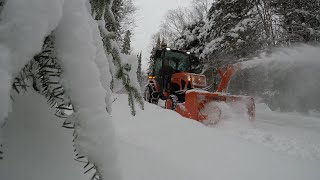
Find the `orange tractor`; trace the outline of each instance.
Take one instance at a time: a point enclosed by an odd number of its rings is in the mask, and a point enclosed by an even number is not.
[[[255,116],[255,104],[253,98],[249,96],[230,95],[227,92],[230,81],[235,72],[241,68],[241,63],[226,66],[226,67],[218,69],[218,73],[221,77],[221,80],[216,92],[211,92],[207,91],[213,86],[208,86],[205,75],[196,74],[200,61],[189,52],[174,50],[168,48],[164,48],[160,50],[157,50],[153,56],[154,61],[152,73],[148,77],[148,83],[144,92],[144,99],[151,103],[158,104],[159,99],[165,100],[165,108],[174,110],[183,116],[189,118],[208,124],[216,124],[222,117],[222,109],[219,105],[219,103],[225,103],[229,106],[232,107],[240,104],[245,107],[245,111],[251,121]]]

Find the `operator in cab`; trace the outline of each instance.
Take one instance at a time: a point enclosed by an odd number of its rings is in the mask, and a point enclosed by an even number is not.
[[[172,66],[171,68],[169,61],[171,60],[168,58],[166,58],[163,65],[160,69],[160,71],[163,76],[163,88],[166,93],[168,90],[168,84],[170,81],[171,77],[175,72],[175,70]]]

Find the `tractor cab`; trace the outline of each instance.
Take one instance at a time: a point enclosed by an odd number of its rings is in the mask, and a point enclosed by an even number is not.
[[[189,52],[184,51],[174,50],[166,47],[156,51],[152,57],[154,61],[152,72],[149,77],[149,84],[151,87],[151,96],[152,96],[154,100],[156,96],[161,99],[166,100],[170,95],[175,94],[179,92],[185,91],[192,88],[191,82],[197,71],[199,71],[200,62],[198,58],[197,58]],[[177,95],[179,99],[183,101],[184,97],[182,92],[181,94]],[[200,79],[205,82],[205,76],[199,75]],[[157,103],[157,99],[153,102]],[[198,78],[193,80],[198,80]]]
[[[182,52],[183,51],[172,50],[169,48],[165,48],[162,50],[158,50],[155,55],[154,57],[154,61],[155,65],[153,71],[153,73],[158,83],[160,92],[158,93],[162,94],[168,91],[170,81],[173,74],[183,72],[191,72],[191,57],[190,53]]]

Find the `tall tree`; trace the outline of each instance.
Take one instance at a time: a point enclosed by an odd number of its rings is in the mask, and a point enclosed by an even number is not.
[[[131,32],[129,29],[126,33],[124,38],[123,41],[121,53],[129,55],[130,53],[131,55]]]
[[[204,33],[202,34],[207,43],[203,53],[200,55],[203,57],[219,59],[219,58],[226,59],[229,61],[242,58],[247,56],[254,52],[258,48],[260,47],[259,42],[259,34],[255,26],[256,20],[255,22],[256,15],[253,10],[254,6],[253,2],[249,0],[218,0],[213,3],[211,8],[209,12],[209,25],[205,27]]]
[[[282,18],[282,26],[286,34],[286,41],[290,43],[291,42],[320,42],[320,2],[317,0],[272,0],[271,5],[275,8],[275,12]]]
[[[182,50],[187,50],[197,55],[198,56],[201,54],[205,45],[205,43],[202,38],[198,38],[202,32],[203,28],[204,28],[205,22],[201,21],[197,21],[199,22],[196,22],[187,26],[180,37],[179,38],[175,40],[175,48]]]
[[[152,40],[151,47],[152,45],[152,51],[149,53],[151,54],[150,57],[148,64],[149,64],[148,68],[147,72],[148,70],[148,74],[150,74],[152,71],[152,69],[154,65],[154,61],[153,56],[157,49],[158,51],[161,47],[161,38],[160,33],[157,33],[153,35]]]
[[[47,98],[49,103],[57,108],[56,115],[64,119],[63,127],[74,130],[74,145],[77,161],[82,162],[87,171],[94,170],[92,179],[121,179],[116,162],[116,153],[114,143],[114,132],[110,114],[111,110],[111,98],[110,82],[112,77],[122,82],[129,95],[129,104],[134,115],[135,113],[134,101],[138,102],[143,109],[143,102],[139,92],[131,83],[129,72],[131,67],[126,64],[123,64],[116,41],[116,30],[108,31],[106,24],[116,27],[117,23],[114,14],[110,11],[113,0],[91,0],[90,4],[86,4],[86,0],[69,0],[62,4],[58,1],[42,0],[40,4],[35,1],[6,1],[0,19],[7,23],[0,23],[0,45],[2,52],[5,56],[1,56],[0,81],[1,86],[0,91],[0,145],[2,138],[3,123],[9,111],[10,91],[11,86],[18,92],[28,86],[28,77],[33,80],[32,87]],[[64,110],[73,110],[74,113],[70,116],[64,113]],[[14,31],[7,31],[13,28],[22,26],[27,27]],[[90,72],[83,78],[84,67]],[[20,43],[33,44],[33,46],[28,46]],[[91,12],[87,12],[91,4]],[[4,154],[0,149],[0,155]],[[94,94],[93,97],[87,94]],[[20,41],[25,38],[25,42]],[[17,8],[23,11],[17,11]]]
[[[143,83],[142,74],[142,67],[141,69],[142,65],[142,52],[140,52],[139,54],[138,52],[137,59],[138,57],[138,62],[137,75],[138,81],[140,85],[141,88],[142,86],[142,81]]]
[[[106,24],[110,24],[111,27],[115,27],[118,22],[115,20],[115,16],[111,10],[113,0],[107,0],[103,10],[102,11],[99,9],[99,5],[94,5],[94,7],[98,7],[98,12],[102,12],[101,16],[96,16],[96,20],[100,20],[102,19],[106,22],[110,22],[105,24],[100,24],[99,28],[103,37],[103,41],[105,49],[106,54],[109,55],[111,60],[113,61],[109,64],[113,63],[115,65],[115,69],[110,70],[114,75],[113,82],[117,80],[121,81],[124,86],[124,88],[128,94],[128,100],[132,115],[136,115],[135,104],[135,100],[143,110],[144,106],[143,100],[138,89],[134,85],[134,84],[130,79],[129,73],[131,70],[131,66],[128,64],[124,64],[122,58],[120,54],[120,48],[117,42],[117,34],[116,30],[110,31],[105,30],[109,26]],[[94,3],[99,3],[94,1],[90,1]],[[98,0],[103,2],[105,0]],[[98,14],[100,13],[95,13]]]
[[[111,32],[115,32],[117,41],[121,43],[123,38],[129,29],[132,33],[133,28],[136,27],[136,23],[135,14],[137,10],[137,9],[132,0],[113,0],[111,10],[114,16],[115,22],[115,23],[110,24],[106,24],[107,29]]]

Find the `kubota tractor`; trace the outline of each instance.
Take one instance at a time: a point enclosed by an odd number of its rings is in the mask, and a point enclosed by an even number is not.
[[[144,92],[144,99],[151,103],[158,104],[159,99],[165,100],[165,107],[168,109],[174,110],[183,116],[189,118],[208,124],[216,124],[221,119],[222,111],[218,104],[219,103],[225,103],[232,107],[237,106],[240,104],[245,107],[245,108],[250,120],[253,120],[255,116],[255,104],[253,98],[248,96],[243,96],[231,95],[227,93],[229,83],[234,73],[241,68],[241,63],[227,66],[223,68],[219,68],[217,72],[221,75],[221,80],[216,92],[211,92],[207,91],[211,86],[207,86],[206,75],[201,75],[196,73],[198,69],[200,61],[189,52],[174,50],[166,47],[156,51],[153,56],[154,62],[152,73],[148,77],[148,83]]]

